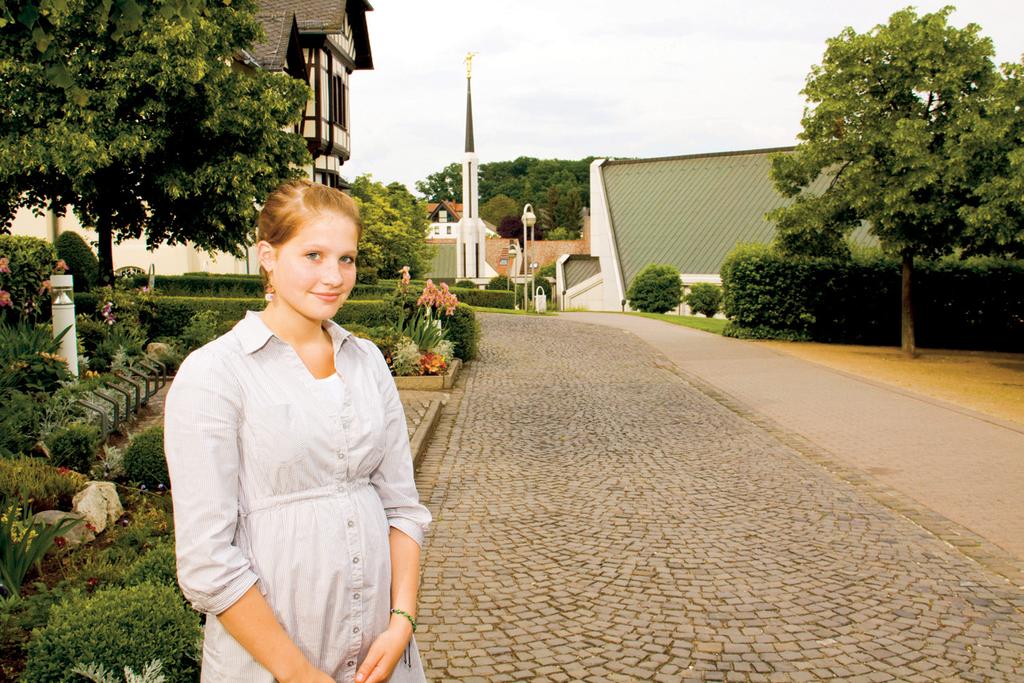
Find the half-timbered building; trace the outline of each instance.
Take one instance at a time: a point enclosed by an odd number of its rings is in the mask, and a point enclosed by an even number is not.
[[[259,16],[266,34],[266,42],[254,46],[251,57],[259,68],[287,73],[308,83],[313,92],[297,130],[305,139],[314,162],[310,172],[312,180],[334,187],[347,187],[341,176],[341,167],[351,154],[349,91],[350,76],[354,71],[373,68],[365,13],[373,8],[364,0],[261,0]]]

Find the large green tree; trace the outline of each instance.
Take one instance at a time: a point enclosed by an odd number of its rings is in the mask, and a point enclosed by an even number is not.
[[[360,269],[375,269],[381,278],[394,278],[399,276],[402,267],[408,265],[412,276],[419,277],[429,269],[432,254],[431,247],[425,240],[430,227],[424,202],[416,199],[401,183],[392,183],[386,186],[366,174],[358,177],[352,182],[351,193],[359,205],[363,234],[360,244],[359,265]]]
[[[496,226],[499,225],[503,218],[510,216],[517,216],[521,215],[522,208],[517,201],[506,195],[499,194],[489,199],[480,206],[480,217]]]
[[[260,37],[255,0],[240,0],[204,3],[166,0],[140,4],[117,2],[118,17],[97,16],[112,5],[91,0],[53,0],[37,6],[48,21],[44,32],[30,21],[10,21],[0,29],[0,139],[0,225],[8,226],[15,211],[23,206],[61,211],[69,205],[84,224],[97,229],[101,278],[112,279],[112,241],[144,236],[149,247],[188,241],[199,247],[238,254],[251,237],[257,205],[281,180],[297,175],[309,159],[302,139],[289,130],[299,117],[309,93],[308,86],[285,75],[238,69],[232,58]],[[17,16],[24,18],[34,5],[25,4]]]
[[[1020,232],[1020,192],[1012,197],[1013,188],[1020,188],[1021,148],[1019,99],[1015,109],[1002,100],[1009,93],[1019,94],[1019,70],[1008,69],[1001,75],[992,62],[993,46],[974,23],[960,29],[947,24],[952,6],[920,17],[911,9],[898,11],[885,23],[861,35],[849,27],[828,42],[821,66],[813,66],[803,92],[809,100],[795,152],[774,157],[771,173],[777,189],[795,202],[769,214],[778,227],[778,245],[787,252],[835,254],[843,249],[841,239],[864,220],[885,250],[902,257],[902,346],[909,356],[915,351],[911,288],[915,258],[940,256],[964,249],[1006,251]],[[816,194],[804,190],[824,172],[832,179],[824,193]],[[1008,139],[995,140],[998,131],[1009,132]],[[1006,233],[992,240],[994,229]]]

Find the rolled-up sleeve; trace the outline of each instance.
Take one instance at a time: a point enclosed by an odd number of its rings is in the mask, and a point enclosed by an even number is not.
[[[174,514],[178,581],[184,595],[197,611],[219,615],[236,602],[258,579],[245,555],[234,542],[238,517],[239,465],[238,427],[240,416],[240,389],[238,381],[210,349],[205,348],[190,355],[181,366],[167,395],[165,407],[165,451],[171,483]]]
[[[371,481],[383,504],[389,525],[405,533],[422,546],[432,517],[430,511],[420,503],[414,479],[413,461],[404,410],[393,378],[381,353],[371,342],[367,342],[374,357],[378,387],[381,392],[384,411],[385,451],[380,464],[371,476]]]

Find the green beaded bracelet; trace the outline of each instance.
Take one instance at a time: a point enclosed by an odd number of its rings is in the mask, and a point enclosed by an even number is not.
[[[408,619],[411,624],[413,632],[414,633],[416,632],[417,626],[416,622],[411,615],[404,611],[399,609],[392,609],[390,613],[402,616]]]

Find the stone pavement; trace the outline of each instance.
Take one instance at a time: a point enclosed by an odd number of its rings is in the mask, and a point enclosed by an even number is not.
[[[636,337],[615,329],[575,323],[573,318],[539,318],[482,314],[481,359],[468,365],[452,393],[417,476],[420,494],[435,516],[424,552],[418,638],[430,681],[588,680],[861,681],[1024,681],[1024,592],[828,470],[667,369],[663,357]]]
[[[822,458],[855,470],[853,476],[863,478],[903,499],[903,512],[980,560],[1012,577],[1018,586],[1024,583],[1024,427],[933,399],[807,362],[758,344],[727,338],[642,317],[595,313],[564,314],[568,320],[606,325],[630,332],[657,349],[690,380],[709,385],[741,412],[770,428],[775,427],[802,436]],[[935,513],[961,526],[947,534]],[[919,509],[911,510],[905,503],[917,502]],[[1017,562],[1002,561],[999,556],[1016,558]]]

